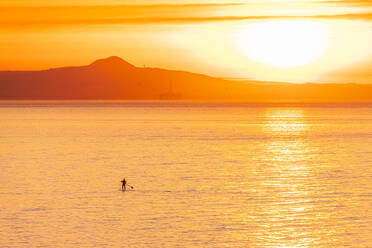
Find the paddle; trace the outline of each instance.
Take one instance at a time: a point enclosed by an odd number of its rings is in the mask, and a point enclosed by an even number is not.
[[[132,189],[134,189],[134,187],[130,185],[127,185]]]

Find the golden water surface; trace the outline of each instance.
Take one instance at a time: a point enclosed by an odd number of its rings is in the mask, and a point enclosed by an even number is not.
[[[314,104],[310,105],[290,104],[217,104],[138,102],[87,103],[79,102],[52,103],[2,102],[0,106],[0,247],[270,247],[291,248],[314,247],[372,247],[372,104]],[[135,190],[120,192],[120,182],[124,176]]]

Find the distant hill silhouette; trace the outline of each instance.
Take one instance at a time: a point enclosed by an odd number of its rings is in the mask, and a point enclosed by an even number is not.
[[[113,100],[165,100],[169,99],[194,100],[246,101],[257,102],[280,101],[372,101],[372,85],[350,84],[304,84],[274,83],[251,81],[233,81],[216,78],[194,73],[154,68],[142,68],[136,67],[116,56],[98,60],[87,66],[58,68],[40,71],[0,71],[0,100]]]

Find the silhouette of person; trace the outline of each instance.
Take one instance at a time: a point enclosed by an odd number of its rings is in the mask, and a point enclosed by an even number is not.
[[[122,183],[122,191],[125,191],[126,189],[126,182],[125,178],[121,181]]]

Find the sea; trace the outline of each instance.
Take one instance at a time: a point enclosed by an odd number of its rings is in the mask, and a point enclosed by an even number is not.
[[[12,101],[2,101],[0,105],[0,247],[203,247],[248,247],[297,248],[314,247],[321,248],[348,247],[363,248],[372,247],[372,103],[238,103],[146,102]],[[124,177],[127,182],[127,191],[121,191],[121,181]]]

